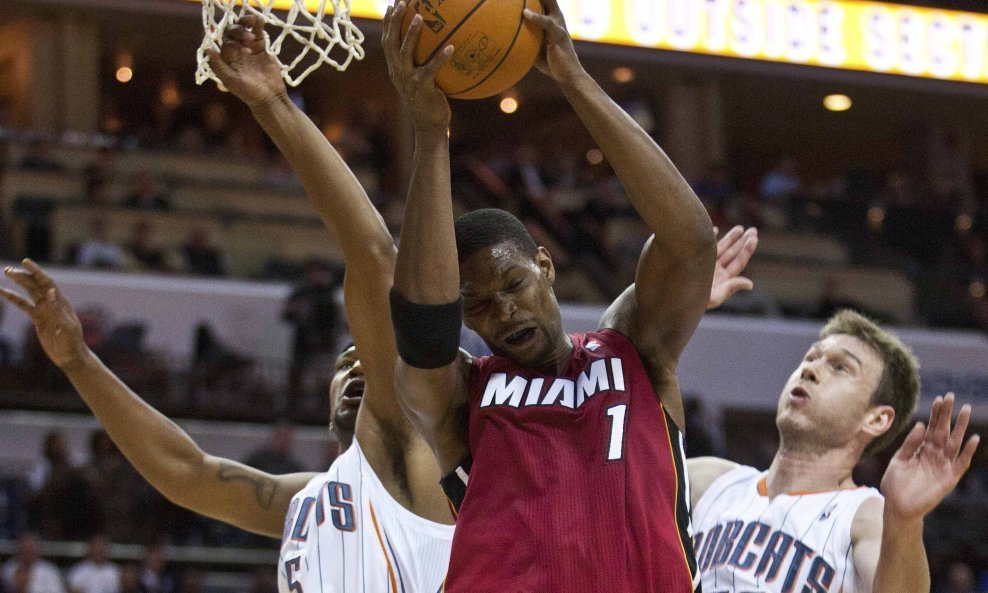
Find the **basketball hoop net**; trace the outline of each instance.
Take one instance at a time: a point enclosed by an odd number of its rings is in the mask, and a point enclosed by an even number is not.
[[[363,34],[350,20],[350,0],[319,0],[317,10],[310,12],[306,9],[305,0],[293,0],[284,20],[272,10],[275,0],[202,0],[203,6],[202,16],[205,35],[197,54],[196,82],[201,85],[208,79],[221,83],[208,64],[207,48],[220,52],[224,31],[246,15],[257,15],[267,24],[280,32],[272,39],[265,30],[267,52],[276,58],[281,65],[282,75],[287,85],[298,86],[310,73],[326,63],[341,71],[345,70],[354,59],[360,60],[364,57]],[[303,49],[290,61],[282,60],[280,54],[287,40],[297,42]],[[315,61],[306,66],[301,63],[311,54]],[[332,7],[332,14],[327,14],[327,5]]]

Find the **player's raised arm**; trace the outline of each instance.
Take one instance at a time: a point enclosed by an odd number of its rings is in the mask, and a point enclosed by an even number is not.
[[[221,53],[211,52],[210,64],[225,86],[249,106],[254,116],[289,161],[326,226],[341,247],[346,267],[344,289],[347,318],[368,385],[362,404],[392,432],[403,433],[410,429],[393,395],[396,356],[388,307],[388,293],[392,281],[396,249],[385,224],[351,170],[317,127],[288,97],[277,60],[266,52],[262,19],[247,15],[236,26],[228,28]]]
[[[465,375],[466,361],[458,349],[462,309],[451,191],[448,131],[450,111],[446,96],[435,86],[435,76],[452,54],[452,47],[447,47],[425,66],[415,67],[413,50],[423,25],[420,14],[414,17],[403,43],[399,41],[401,24],[406,5],[401,2],[385,16],[382,41],[392,82],[414,123],[415,142],[413,167],[392,291],[392,314],[400,359],[397,366],[396,385],[397,394],[413,422],[433,449],[444,473],[451,471],[466,457],[466,427],[459,413],[467,398]]]
[[[881,484],[884,502],[876,498],[863,503],[854,520],[851,534],[854,565],[867,590],[876,593],[927,593],[930,589],[930,575],[923,539],[924,518],[953,490],[969,467],[980,440],[978,434],[964,440],[971,413],[971,406],[963,405],[952,431],[951,426],[954,395],[948,393],[945,398],[938,397],[934,402],[928,428],[918,422],[889,464]]]
[[[715,243],[709,216],[683,177],[661,149],[596,83],[583,68],[577,56],[557,0],[543,0],[545,16],[526,10],[526,18],[545,29],[545,54],[537,66],[557,82],[565,96],[610,162],[637,211],[654,234],[642,255],[636,279],[636,288],[622,296],[615,304],[620,310],[607,317],[605,324],[628,334],[636,344],[655,382],[668,380],[664,374],[672,370],[705,310],[715,258]],[[681,402],[676,402],[672,411],[678,423],[682,421]]]
[[[80,323],[71,306],[51,279],[30,260],[24,260],[24,269],[7,268],[4,273],[27,293],[26,297],[5,289],[0,289],[0,296],[26,313],[32,320],[42,347],[52,362],[61,368],[128,460],[150,483],[172,502],[201,514],[224,521],[245,530],[276,538],[280,538],[291,497],[315,474],[296,474],[273,476],[231,460],[214,457],[205,453],[178,426],[144,402],[112,373],[85,345]]]

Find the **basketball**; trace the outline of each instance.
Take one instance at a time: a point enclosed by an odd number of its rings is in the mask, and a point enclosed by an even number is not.
[[[522,13],[525,8],[542,13],[540,0],[411,0],[405,13],[401,29],[405,35],[415,14],[421,14],[425,22],[415,52],[416,64],[423,65],[448,45],[453,45],[456,51],[437,76],[437,86],[450,97],[460,99],[480,99],[498,94],[510,88],[525,76],[535,63],[541,48],[543,33],[542,29],[526,21]]]

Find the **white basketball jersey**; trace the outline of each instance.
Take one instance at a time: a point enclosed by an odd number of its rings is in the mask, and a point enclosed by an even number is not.
[[[764,473],[750,467],[741,466],[715,480],[698,502],[693,512],[694,546],[704,593],[854,593],[861,590],[851,552],[851,525],[860,505],[869,498],[882,496],[876,489],[862,488],[807,494],[780,495],[771,500],[764,493]]]
[[[279,562],[279,593],[436,593],[442,589],[448,565],[454,528],[427,520],[409,511],[390,496],[370,466],[355,439],[350,448],[335,461],[328,471],[315,477],[293,497],[286,520]]]

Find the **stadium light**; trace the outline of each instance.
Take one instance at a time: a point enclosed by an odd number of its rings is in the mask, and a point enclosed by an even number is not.
[[[840,94],[832,94],[825,97],[823,101],[824,106],[828,111],[835,112],[844,112],[850,110],[853,105],[852,99],[846,95]]]

